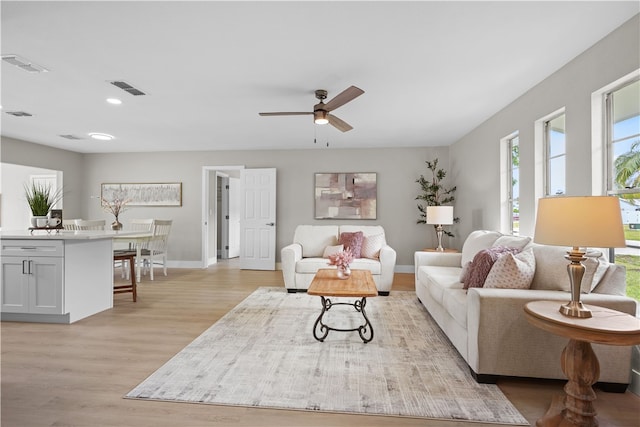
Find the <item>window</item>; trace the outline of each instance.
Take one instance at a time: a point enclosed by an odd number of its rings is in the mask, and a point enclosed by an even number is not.
[[[565,114],[562,113],[544,122],[544,137],[545,179],[544,186],[545,196],[560,195],[566,193],[566,184],[565,175],[566,159]]]
[[[508,151],[508,170],[511,183],[509,187],[508,204],[509,202],[509,212],[511,213],[510,228],[511,235],[519,235],[519,226],[520,220],[519,213],[519,163],[519,136],[516,134],[507,139]]]
[[[605,94],[605,102],[606,166],[607,194],[619,196],[627,248],[619,248],[612,250],[611,255],[615,262],[627,266],[627,294],[640,301],[640,256],[637,248],[640,244],[640,80],[636,78],[626,82]]]

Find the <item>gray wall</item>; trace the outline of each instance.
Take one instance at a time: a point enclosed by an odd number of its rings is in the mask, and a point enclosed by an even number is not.
[[[200,266],[201,255],[202,170],[204,166],[229,166],[242,165],[248,168],[272,167],[277,169],[277,237],[278,261],[280,248],[291,242],[295,227],[300,224],[352,223],[356,221],[314,220],[314,172],[376,172],[378,183],[378,212],[376,220],[357,221],[363,224],[379,224],[384,226],[389,244],[397,250],[400,270],[411,271],[414,250],[435,245],[435,237],[429,226],[415,224],[418,217],[415,198],[418,193],[418,186],[415,182],[419,175],[427,173],[425,161],[439,158],[442,166],[446,169],[449,162],[448,147],[431,148],[365,149],[357,150],[322,148],[308,150],[266,151],[232,151],[102,154],[81,154],[81,166],[60,161],[48,167],[63,170],[66,190],[65,203],[65,217],[104,218],[111,222],[112,217],[102,211],[99,203],[100,184],[106,182],[183,182],[183,207],[131,208],[122,215],[121,221],[125,223],[128,219],[150,217],[174,220],[168,256],[173,265]],[[46,148],[38,145],[16,141],[6,145],[3,138],[3,162],[14,163],[26,147],[30,151]],[[81,201],[81,210],[67,210],[67,196]],[[57,154],[75,159],[76,153],[62,152]]]
[[[500,139],[518,130],[520,137],[520,218],[521,234],[532,236],[535,222],[536,196],[534,189],[534,122],[565,106],[567,141],[567,195],[592,195],[591,98],[592,93],[640,68],[640,17],[637,15],[562,68],[543,81],[450,147],[451,165],[451,178],[458,188],[456,214],[468,220],[461,223],[458,242],[475,229],[500,229],[500,178],[499,149]]]

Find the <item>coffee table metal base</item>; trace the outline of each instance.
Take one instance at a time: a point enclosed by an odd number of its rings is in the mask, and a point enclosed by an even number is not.
[[[366,300],[366,296],[352,303],[342,302],[333,302],[328,298],[321,296],[322,311],[314,324],[313,333],[315,339],[322,343],[330,331],[347,332],[352,332],[357,331],[364,343],[368,343],[373,339],[374,333],[373,328],[365,312]],[[348,305],[354,307],[356,311],[361,313],[365,321],[364,324],[352,329],[336,328],[327,325],[323,323],[324,314],[334,305]]]

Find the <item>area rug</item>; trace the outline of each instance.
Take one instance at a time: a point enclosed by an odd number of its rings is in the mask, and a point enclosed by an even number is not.
[[[124,397],[129,398],[226,405],[457,420],[517,425],[530,425],[495,385],[479,384],[472,378],[466,364],[417,299],[414,292],[395,291],[386,297],[368,298],[366,308],[367,314],[373,325],[374,335],[372,342],[363,343],[357,332],[330,331],[324,342],[317,341],[312,334],[313,325],[321,309],[320,298],[302,293],[288,294],[284,288],[262,288],[258,289]],[[325,323],[345,329],[356,327],[362,323],[361,315],[348,305],[337,305],[329,310]]]

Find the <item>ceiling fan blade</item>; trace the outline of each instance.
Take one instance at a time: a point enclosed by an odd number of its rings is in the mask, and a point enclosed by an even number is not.
[[[311,112],[263,112],[258,114],[261,116],[281,116],[300,115],[312,115],[315,113]]]
[[[363,90],[355,86],[351,86],[342,92],[337,95],[332,99],[325,104],[325,111],[332,111],[356,98],[364,93]]]
[[[330,124],[339,130],[343,132],[345,132],[349,131],[353,129],[353,127],[341,119],[331,114],[328,114],[329,125]]]

